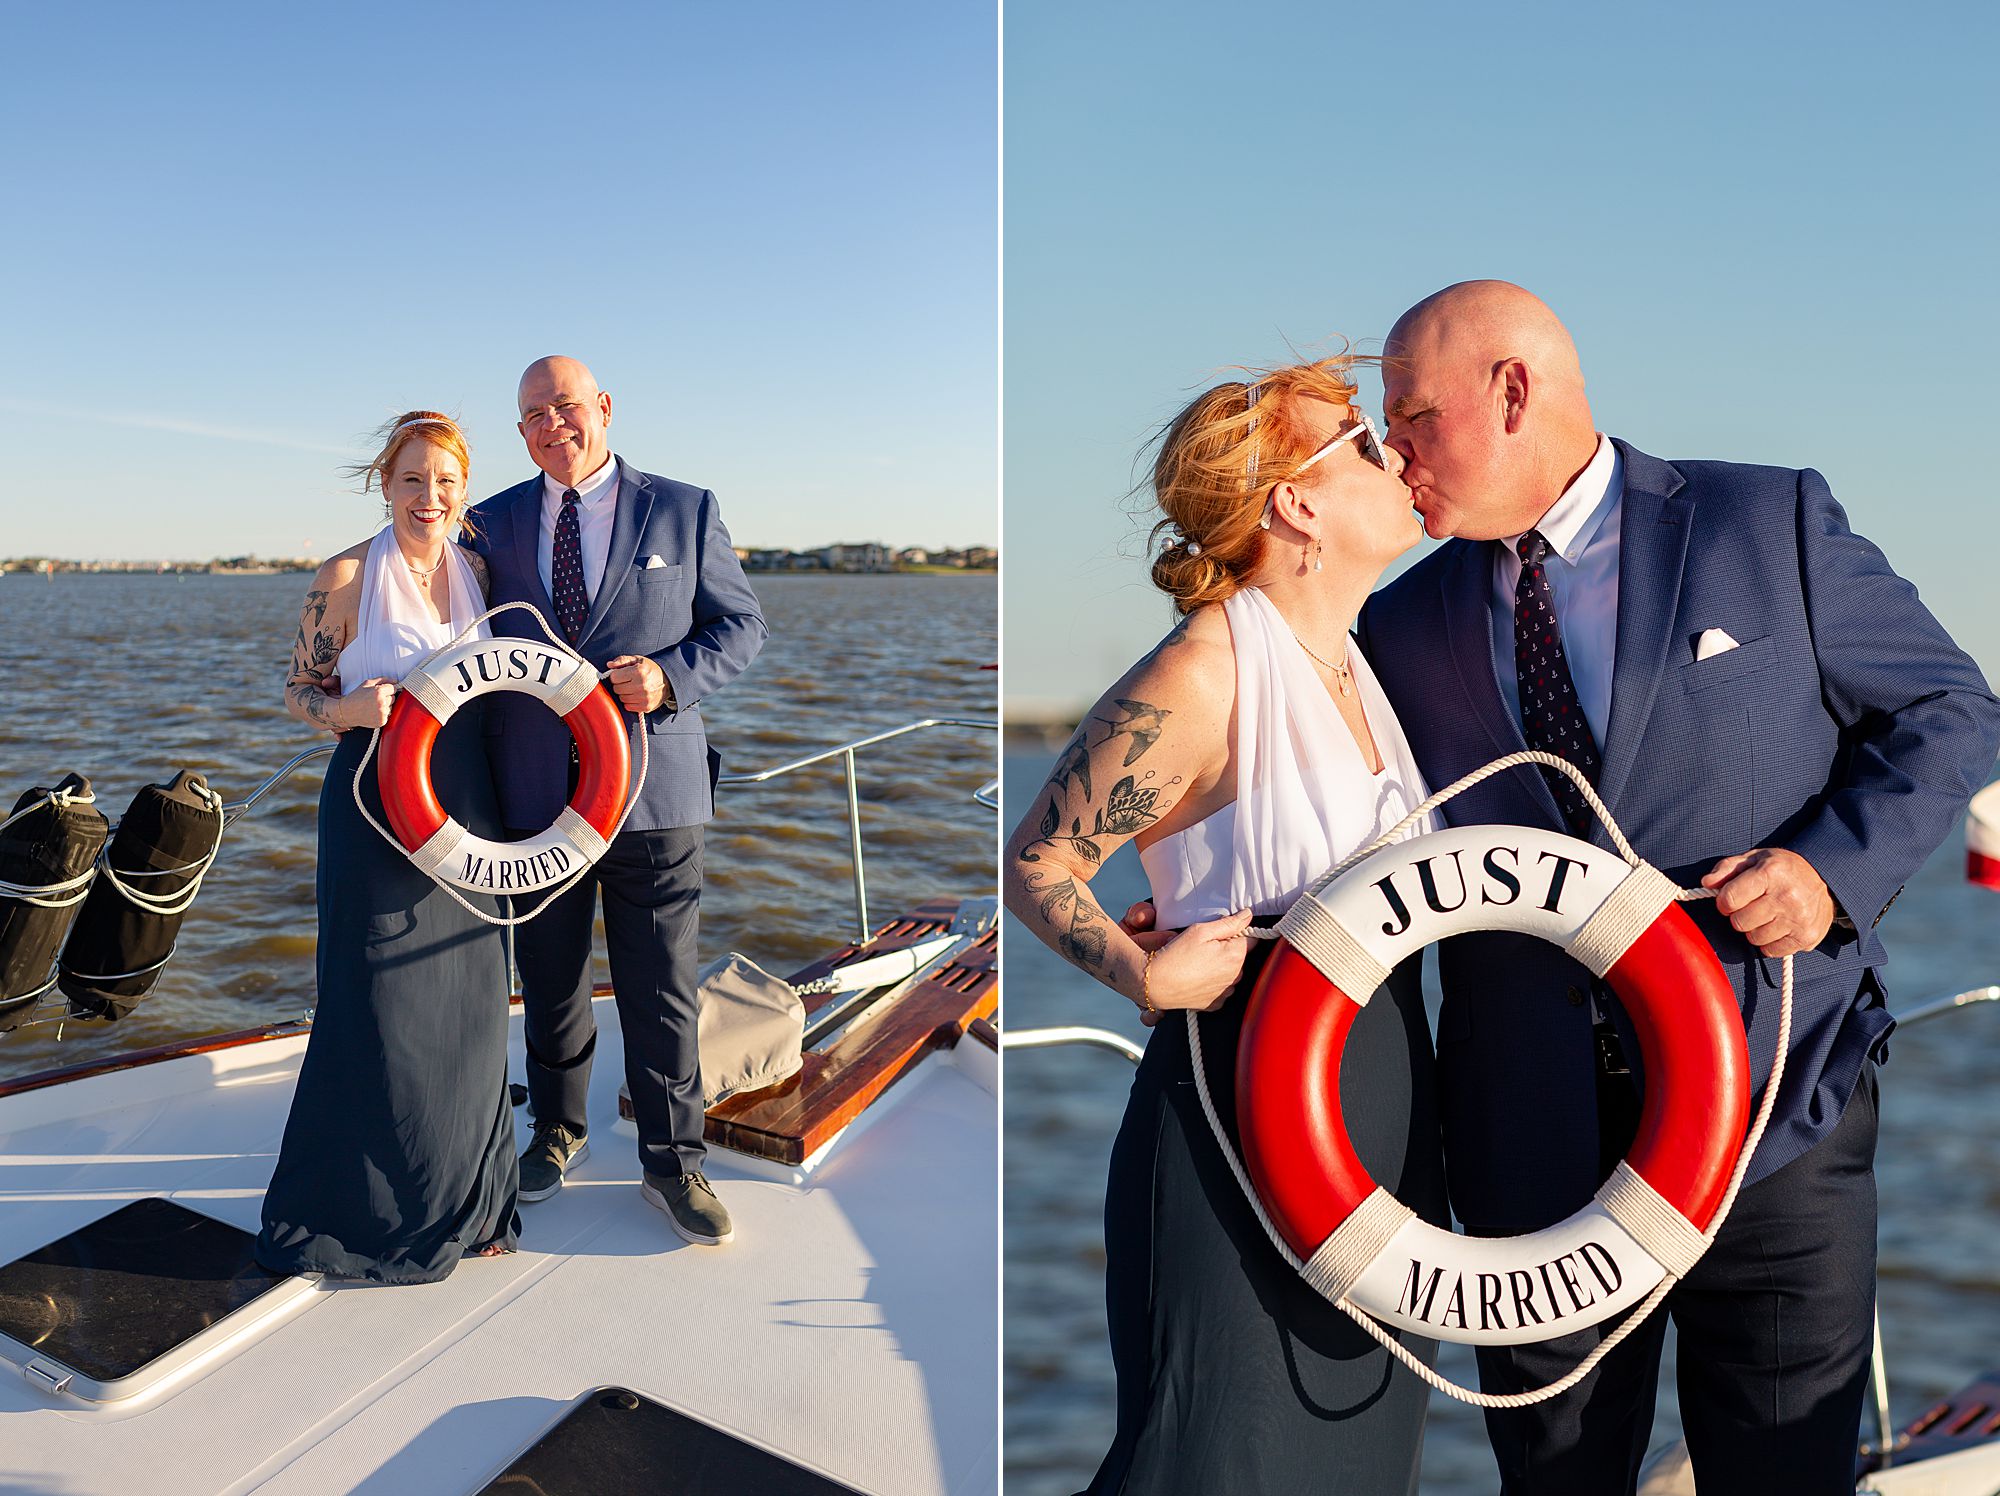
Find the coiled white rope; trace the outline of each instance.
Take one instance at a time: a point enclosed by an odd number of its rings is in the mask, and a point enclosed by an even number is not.
[[[1331,1300],[1404,1365],[1433,1388],[1470,1405],[1490,1409],[1517,1409],[1547,1401],[1580,1383],[1663,1302],[1680,1277],[1671,1272],[1567,1375],[1542,1387],[1512,1394],[1485,1393],[1464,1387],[1429,1366],[1347,1295]],[[1317,894],[1356,864],[1399,839],[1437,807],[1495,774],[1526,765],[1537,765],[1567,774],[1600,820],[1622,858],[1635,868],[1643,863],[1585,776],[1564,758],[1533,750],[1501,757],[1428,797],[1386,833],[1345,859],[1312,883],[1305,893]],[[1703,1237],[1711,1244],[1722,1229],[1773,1112],[1788,1053],[1793,1007],[1793,958],[1783,957],[1778,1033],[1772,1071],[1724,1195]],[[1282,1258],[1303,1276],[1306,1267],[1274,1226],[1219,1118],[1207,1083],[1197,1010],[1188,1009],[1186,1019],[1195,1081],[1202,1107],[1218,1145],[1261,1226]],[[1714,889],[1680,889],[1676,900],[1690,902],[1716,898]],[[1244,932],[1252,939],[1277,939],[1276,930],[1253,927]]]
[[[541,901],[526,913],[510,917],[488,913],[464,897],[454,885],[428,872],[434,884],[473,916],[491,925],[511,928],[531,921],[588,874],[595,862],[582,862],[572,875],[547,889]],[[434,660],[467,639],[479,625],[503,611],[518,610],[529,612],[557,648],[574,653],[555,633],[544,616],[529,602],[510,602],[491,607],[469,623],[459,634],[424,657],[411,672],[424,669]],[[397,851],[408,858],[409,850],[373,815],[362,796],[361,781],[381,739],[383,728],[370,728],[370,740],[353,777],[352,792],[355,805],[365,820]],[[621,814],[604,840],[608,844],[616,839],[640,796],[649,768],[649,735],[642,717],[639,721],[640,769]],[[609,669],[596,672],[599,681],[609,678]]]
[[[196,783],[190,788],[216,815],[215,839],[203,857],[177,867],[153,870],[118,870],[111,864],[110,855],[116,839],[110,838],[98,858],[98,871],[109,885],[142,912],[160,916],[184,915],[193,905],[206,875],[217,859],[226,822],[226,814],[222,797],[202,783]],[[192,875],[188,884],[170,893],[152,894],[131,886],[124,880]]]
[[[43,908],[66,908],[82,902],[99,870],[95,862],[77,877],[48,884],[22,884],[0,879],[0,896]],[[79,793],[57,789],[50,791],[44,798],[20,809],[0,822],[0,832],[48,804],[60,809],[72,804],[95,804],[95,793],[87,790]]]

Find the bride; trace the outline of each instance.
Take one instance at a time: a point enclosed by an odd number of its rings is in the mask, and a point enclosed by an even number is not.
[[[324,563],[306,596],[286,690],[287,707],[301,720],[341,735],[323,783],[319,809],[317,996],[313,1028],[264,1209],[256,1256],[269,1269],[402,1285],[445,1278],[462,1256],[512,1252],[518,1235],[516,1154],[506,1070],[507,988],[501,931],[459,906],[365,820],[356,805],[356,776],[371,734],[386,723],[398,682],[428,653],[466,629],[485,609],[484,561],[449,539],[465,514],[469,451],[458,424],[437,412],[413,411],[382,428],[378,456],[355,471],[386,500],[389,521],[377,534]],[[500,835],[477,709],[453,714],[432,749],[433,772],[448,814],[488,835]],[[385,823],[373,767],[358,787],[377,823]]]
[[[1281,914],[1312,879],[1392,826],[1428,792],[1391,710],[1348,630],[1384,568],[1419,539],[1398,455],[1383,447],[1354,401],[1353,357],[1282,367],[1207,390],[1183,410],[1161,436],[1151,481],[1165,543],[1151,574],[1181,616],[1178,626],[1102,695],[1035,796],[1002,857],[1008,907],[1049,946],[1157,1020],[1113,1150],[1106,1192],[1107,1306],[1117,1386],[1117,1429],[1091,1493],[1415,1492],[1427,1390],[1285,1265],[1256,1223],[1212,1136],[1197,1097],[1182,1009],[1199,1011],[1208,1080],[1222,1118],[1233,1118],[1235,1041],[1248,980],[1271,947],[1244,932]],[[1354,1143],[1373,1176],[1432,1222],[1446,1223],[1428,1031],[1416,962],[1401,967],[1355,1023],[1340,1082]],[[1135,841],[1163,933],[1131,934],[1108,916],[1089,888],[1105,857]]]

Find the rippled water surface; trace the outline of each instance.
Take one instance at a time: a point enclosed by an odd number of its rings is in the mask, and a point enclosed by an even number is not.
[[[141,785],[196,768],[229,800],[241,799],[291,754],[327,738],[288,716],[280,699],[306,576],[14,576],[0,580],[0,815],[22,791],[74,769],[91,777],[105,813],[115,817]],[[701,705],[726,773],[766,768],[921,717],[993,718],[996,588],[991,576],[752,577],[773,637],[740,680]],[[182,931],[179,951],[149,1000],[117,1025],[44,1024],[0,1036],[0,1077],[195,1033],[228,1030],[295,1016],[313,1003],[315,824],[320,764],[299,771],[226,834],[222,857]],[[853,920],[844,781],[838,760],[758,787],[725,788],[708,834],[701,939],[704,958],[738,949],[774,971],[793,970],[847,937]],[[940,727],[870,749],[858,761],[870,919],[877,924],[928,897],[992,892],[994,815],[970,797],[996,770],[992,732]]]
[[[1006,1485],[1010,1496],[1065,1496],[1082,1488],[1110,1443],[1114,1386],[1104,1327],[1102,1193],[1105,1168],[1132,1075],[1129,1063],[1105,1051],[1070,1049],[1010,1053],[1004,1091],[1005,1367]],[[1882,1077],[1882,1125],[1877,1166],[1880,1206],[1880,1305],[1894,1416],[1900,1426],[1979,1372],[2000,1366],[2000,1031],[2000,1004],[1986,1004],[1943,1017],[1895,1035]],[[1902,1012],[1931,996],[2000,981],[2000,896],[1963,882],[1963,841],[1956,834],[1912,882],[1883,927],[1894,958],[1886,973],[1893,1007]],[[1099,1025],[1146,1040],[1133,1006],[1067,966],[1010,919],[1006,936],[1005,1016],[1011,1029],[1068,1022]],[[1434,1395],[1425,1435],[1423,1491],[1441,1496],[1484,1496],[1498,1485],[1477,1411]],[[1109,860],[1095,885],[1106,908],[1120,910],[1145,891],[1136,857],[1128,847]],[[1007,754],[1008,804],[1026,805],[1054,756]],[[1663,1375],[1654,1446],[1679,1437],[1670,1369]],[[1470,1348],[1446,1347],[1439,1368],[1464,1384],[1477,1385]]]

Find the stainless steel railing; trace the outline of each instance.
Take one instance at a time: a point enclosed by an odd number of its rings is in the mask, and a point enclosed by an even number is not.
[[[854,898],[856,942],[866,945],[872,934],[867,908],[866,884],[859,812],[856,755],[863,749],[915,732],[942,727],[970,728],[997,733],[1000,725],[996,720],[945,718],[925,718],[761,771],[720,775],[719,785],[750,786],[766,783],[788,774],[839,758],[844,763],[850,852]]]
[[[300,752],[275,771],[243,800],[224,803],[225,827],[249,811],[275,787],[308,761],[333,754],[338,745],[330,742]]]
[[[912,733],[937,728],[966,728],[998,733],[999,722],[985,719],[924,718],[766,769],[719,775],[719,786],[748,787],[766,783],[838,758],[842,761],[846,787],[848,835],[851,862],[856,942],[865,945],[873,935],[869,920],[858,790],[857,756],[862,750]],[[223,803],[225,827],[252,810],[279,785],[308,763],[332,754],[338,745],[327,742],[301,751],[282,764],[242,799]],[[998,779],[990,779],[973,793],[974,801],[997,810]],[[67,1020],[66,1009],[43,1016],[25,1017],[12,1027],[23,1028]],[[511,928],[508,932],[508,963],[511,974],[513,961]]]
[[[868,913],[865,868],[859,809],[857,755],[866,749],[912,733],[939,728],[972,729],[998,733],[999,722],[985,719],[925,718],[826,749],[771,768],[720,775],[718,783],[722,786],[750,788],[839,758],[844,768],[856,938],[864,944],[872,934]],[[240,801],[224,803],[225,825],[246,813],[291,774],[310,761],[332,753],[336,745],[324,744],[299,752]],[[974,792],[974,800],[996,810],[998,779],[990,779]]]
[[[1130,1039],[1107,1030],[1088,1026],[1067,1025],[1021,1030],[1002,1030],[1001,1041],[1002,1050],[1048,1048],[1074,1045],[1101,1048],[1121,1055],[1137,1064],[1144,1056],[1144,1048]]]

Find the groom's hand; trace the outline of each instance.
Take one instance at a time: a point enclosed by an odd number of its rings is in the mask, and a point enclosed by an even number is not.
[[[1762,848],[1720,860],[1702,880],[1702,887],[1718,890],[1716,905],[1732,926],[1766,957],[1779,958],[1815,948],[1827,937],[1837,910],[1828,887],[1805,858],[1781,848]]]
[[[1121,930],[1133,939],[1144,950],[1155,950],[1165,946],[1173,937],[1173,932],[1159,932],[1156,928],[1156,908],[1152,900],[1144,900],[1130,906],[1119,922]]]
[[[1162,948],[1173,939],[1173,932],[1161,932],[1156,929],[1156,908],[1152,900],[1143,900],[1130,906],[1120,921],[1120,928],[1144,950],[1152,951]],[[1141,1020],[1143,1025],[1150,1028],[1157,1024],[1162,1014],[1157,1008],[1142,1013]]]
[[[652,659],[642,656],[622,655],[607,661],[608,682],[620,703],[626,710],[636,713],[651,713],[668,700],[668,688],[662,668]]]

